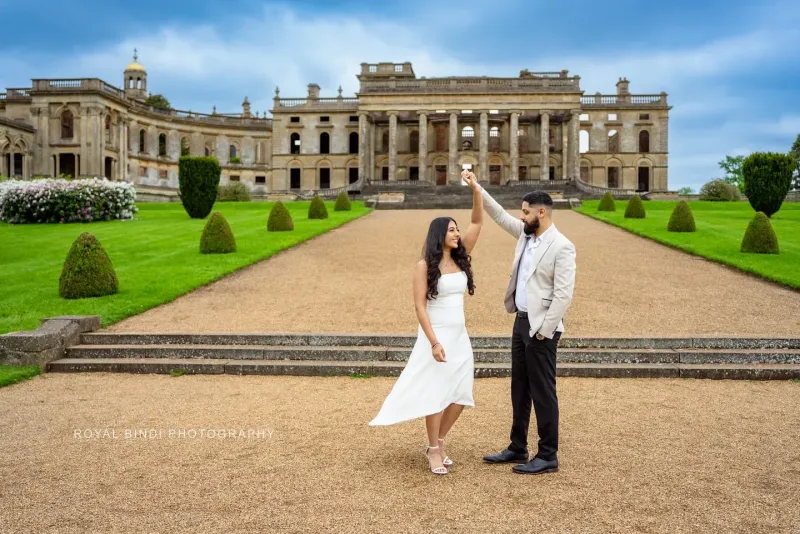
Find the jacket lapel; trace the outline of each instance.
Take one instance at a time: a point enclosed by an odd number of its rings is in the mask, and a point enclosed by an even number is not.
[[[558,233],[554,227],[553,231],[549,232],[541,244],[536,248],[535,253],[533,260],[533,266],[531,272],[531,277],[535,272],[539,263],[555,239],[557,237]]]

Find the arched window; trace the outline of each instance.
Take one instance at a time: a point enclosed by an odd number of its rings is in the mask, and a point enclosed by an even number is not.
[[[290,154],[300,154],[300,137],[299,133],[291,133],[290,140]]]
[[[389,149],[389,132],[385,131],[382,136],[382,143],[381,147],[383,153],[388,153]]]
[[[650,150],[650,138],[648,130],[642,130],[639,134],[639,152],[644,153],[648,153]]]
[[[415,130],[410,132],[409,139],[409,152],[414,153],[419,152],[419,131]]]
[[[146,133],[144,129],[141,129],[139,133],[139,152],[143,154],[146,150]]]
[[[231,158],[232,159],[237,157],[237,149],[235,145],[231,144],[229,147],[229,158]]]
[[[141,89],[142,87],[141,78],[138,78],[137,76],[136,83],[136,87],[137,89]]]
[[[210,150],[208,146],[207,145],[204,149],[204,154],[206,157],[210,156]]]
[[[61,137],[65,139],[69,139],[73,138],[74,134],[74,120],[72,112],[69,110],[65,110],[61,116]]]
[[[462,128],[462,138],[474,138],[474,128],[471,126],[466,126]]]
[[[190,151],[189,142],[187,138],[182,136],[181,141],[181,156],[186,156],[190,155]]]
[[[358,152],[359,138],[359,134],[356,132],[351,132],[349,136],[349,154],[357,154]]]
[[[112,124],[110,115],[107,115],[105,119],[105,142],[108,144],[112,143],[111,142],[111,126]]]
[[[579,135],[579,147],[580,153],[584,153],[589,151],[590,143],[590,136],[588,130],[580,130]]]
[[[615,129],[608,132],[608,153],[615,153],[619,152],[619,142],[618,133]]]
[[[330,154],[330,136],[328,132],[324,132],[320,134],[320,154]]]
[[[158,138],[159,142],[159,156],[166,156],[167,154],[167,147],[166,134],[161,133]]]

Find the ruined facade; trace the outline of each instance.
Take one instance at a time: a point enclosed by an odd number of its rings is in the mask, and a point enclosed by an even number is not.
[[[254,193],[335,189],[351,184],[424,181],[434,184],[458,184],[461,168],[470,167],[482,181],[497,184],[520,181],[559,183],[576,182],[597,188],[646,191],[668,191],[668,95],[632,95],[628,80],[620,78],[614,95],[583,95],[579,76],[570,76],[568,71],[532,73],[525,70],[512,78],[467,77],[417,78],[410,63],[362,64],[356,97],[320,97],[320,86],[310,83],[306,98],[281,98],[277,87],[270,118],[254,116],[245,97],[241,113],[225,114],[158,109],[145,105],[148,78],[145,68],[135,60],[124,69],[122,90],[99,79],[33,80],[30,88],[11,88],[0,94],[0,174],[27,177],[38,175],[102,176],[143,186],[177,188],[178,158],[183,154],[216,156],[222,167],[221,183],[244,182]]]

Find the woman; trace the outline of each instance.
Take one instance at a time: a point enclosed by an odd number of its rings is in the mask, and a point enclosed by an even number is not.
[[[417,339],[407,364],[371,425],[389,425],[425,416],[428,440],[425,452],[432,474],[447,474],[447,467],[453,463],[444,453],[444,439],[466,405],[474,408],[473,393],[474,364],[471,343],[466,330],[463,303],[465,290],[474,295],[474,287],[470,254],[476,243],[482,226],[483,202],[475,175],[465,170],[461,176],[473,191],[473,203],[471,223],[462,237],[455,220],[445,217],[434,219],[430,225],[421,261],[415,267],[413,278],[413,298],[419,325]]]

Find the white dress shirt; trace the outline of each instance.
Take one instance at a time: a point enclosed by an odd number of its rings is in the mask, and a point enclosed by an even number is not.
[[[518,310],[524,312],[528,312],[527,297],[525,287],[527,281],[532,271],[535,252],[542,241],[542,236],[537,237],[531,235],[526,238],[526,244],[521,256],[518,271],[518,275],[515,294],[515,303]]]

